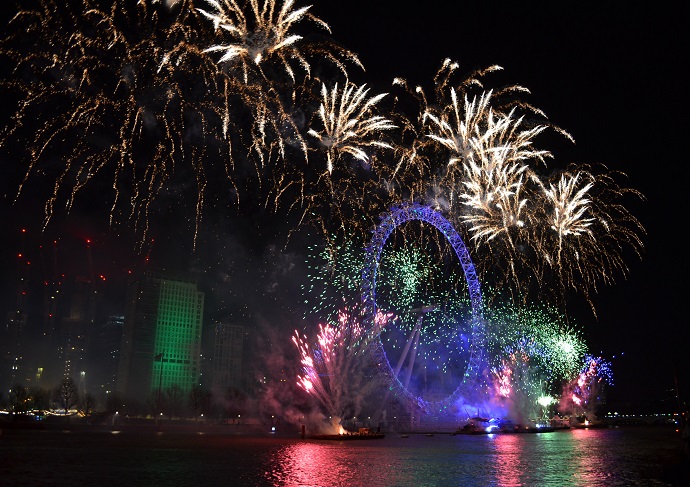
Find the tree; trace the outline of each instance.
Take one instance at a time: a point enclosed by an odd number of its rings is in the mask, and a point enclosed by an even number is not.
[[[50,409],[50,394],[47,390],[40,387],[32,387],[29,391],[34,410],[45,411]]]
[[[92,394],[87,392],[88,393],[83,394],[79,401],[77,406],[78,412],[88,419],[95,411],[96,405],[96,399]]]
[[[196,421],[201,414],[206,414],[208,412],[212,398],[211,392],[204,389],[201,386],[197,385],[191,389],[189,396],[189,403],[190,409],[195,420]]]
[[[165,390],[166,404],[168,412],[168,416],[172,419],[174,417],[178,417],[183,404],[184,393],[180,386],[176,384],[173,384]]]
[[[105,406],[106,410],[110,413],[118,412],[121,414],[126,413],[124,401],[122,397],[116,392],[112,392],[107,395],[105,402]]]
[[[11,389],[8,396],[8,408],[15,415],[23,413],[28,410],[30,398],[27,390],[22,384],[15,384]]]
[[[69,378],[67,379],[63,379],[58,387],[54,390],[54,399],[57,404],[59,410],[63,410],[65,415],[67,415],[71,409],[77,405],[78,401],[78,388],[73,379]]]

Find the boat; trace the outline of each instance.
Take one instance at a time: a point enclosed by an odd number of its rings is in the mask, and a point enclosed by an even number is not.
[[[351,441],[358,440],[368,440],[381,439],[385,438],[385,435],[379,431],[374,432],[371,428],[359,428],[358,432],[347,432],[339,434],[322,434],[309,436],[308,439],[321,440]]]
[[[578,417],[571,417],[570,420],[571,424],[571,428],[576,429],[590,429],[607,428],[610,426],[606,420],[590,419],[583,415]]]
[[[582,423],[577,423],[571,426],[572,429],[595,429],[608,428],[609,426],[608,422],[604,421],[586,421]]]
[[[510,429],[500,429],[500,433],[526,434],[533,433],[541,433],[554,432],[556,428],[549,426],[531,426],[517,425]]]
[[[570,421],[570,417],[565,417],[563,418],[559,416],[554,416],[550,421],[550,426],[556,430],[565,430],[571,428]]]
[[[499,426],[498,425],[497,420],[493,419],[478,417],[473,417],[468,423],[463,426],[458,428],[452,435],[465,434],[469,434],[474,435],[495,433]]]
[[[351,434],[328,434],[314,435],[307,437],[308,439],[319,440],[330,440],[345,441],[364,440],[368,440],[381,439],[385,438],[385,434],[381,433],[374,433],[365,435],[361,435],[357,433]]]
[[[512,421],[475,417],[462,427],[455,431],[452,435],[465,434],[475,435],[490,434],[516,434],[553,432],[556,428],[551,426],[541,425],[534,426],[515,424]]]

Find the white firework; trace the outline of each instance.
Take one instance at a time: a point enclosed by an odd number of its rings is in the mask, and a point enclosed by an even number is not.
[[[348,81],[341,91],[337,84],[330,90],[323,83],[321,92],[322,98],[318,113],[318,118],[322,127],[321,131],[311,129],[307,132],[317,139],[327,151],[327,171],[330,175],[333,171],[335,162],[341,154],[349,154],[360,161],[368,163],[370,158],[365,149],[370,147],[391,149],[391,144],[377,139],[381,132],[396,128],[392,121],[375,113],[376,106],[387,94],[381,94],[368,98],[369,90],[366,85],[358,86]]]
[[[245,7],[234,0],[204,0],[213,10],[196,9],[202,14],[212,21],[216,31],[221,30],[228,38],[228,42],[217,44],[207,48],[204,52],[219,52],[223,54],[217,62],[231,64],[237,63],[241,66],[246,82],[253,66],[259,67],[271,58],[275,58],[294,82],[295,74],[290,61],[295,60],[309,75],[310,65],[299,46],[302,36],[292,32],[294,25],[306,19],[310,20],[330,33],[330,28],[326,23],[309,13],[310,6],[294,9],[294,0],[284,0],[280,6],[276,0],[249,0],[249,16],[245,11]]]

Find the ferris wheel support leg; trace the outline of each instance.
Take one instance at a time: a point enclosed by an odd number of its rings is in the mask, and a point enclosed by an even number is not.
[[[414,328],[408,337],[406,344],[396,366],[394,373],[396,377],[398,376],[411,347],[414,341],[416,336],[418,340],[418,335],[422,320],[420,316]],[[390,389],[387,389],[380,406],[375,412],[373,417],[374,423],[378,423],[380,417],[387,406],[390,395]]]
[[[411,355],[409,359],[405,379],[404,385],[405,389],[408,389],[414,365],[416,358],[416,354],[419,342],[420,334],[419,327],[416,327],[416,332],[415,336],[414,345],[412,349]]]
[[[416,336],[418,341],[418,333],[422,322],[421,317],[417,321],[415,326],[412,331],[408,337],[407,342],[399,359],[393,374],[397,377],[408,354],[411,346],[414,341]]]

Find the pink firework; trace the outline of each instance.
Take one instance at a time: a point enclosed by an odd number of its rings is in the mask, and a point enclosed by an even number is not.
[[[567,400],[562,402],[561,409],[566,410],[574,409],[572,413],[581,413],[591,419],[595,417],[595,409],[601,399],[602,388],[606,384],[612,385],[613,381],[610,363],[601,357],[595,357],[588,354],[585,358],[583,367],[579,375],[565,388],[563,397]]]
[[[361,321],[361,314],[345,308],[338,313],[337,323],[331,324],[320,324],[318,333],[313,348],[309,346],[308,337],[296,331],[292,339],[301,354],[302,374],[297,377],[297,385],[317,399],[329,415],[341,417],[346,413],[352,413],[357,411],[363,397],[375,387],[376,381],[367,372],[368,357],[365,353],[363,342],[366,330]],[[383,326],[395,315],[378,311],[374,321],[374,326]]]
[[[496,393],[501,397],[505,398],[509,397],[512,391],[511,383],[512,371],[508,365],[504,363],[500,369],[496,368],[492,368],[492,373],[494,377],[494,385]]]

